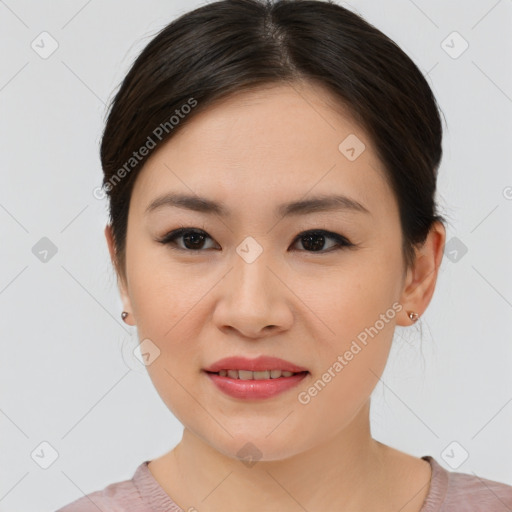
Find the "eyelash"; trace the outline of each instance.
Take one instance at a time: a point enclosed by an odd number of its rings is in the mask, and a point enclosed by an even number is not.
[[[342,249],[356,247],[349,240],[339,234],[324,230],[318,229],[303,231],[295,238],[292,245],[294,245],[303,237],[309,235],[320,235],[326,238],[330,238],[337,242],[337,246],[334,247],[327,250],[313,251],[304,249],[304,251],[313,254],[323,254]],[[173,250],[178,250],[193,253],[197,253],[204,252],[204,249],[197,249],[197,250],[178,247],[177,248],[175,240],[188,233],[203,235],[213,240],[205,231],[197,228],[187,228],[183,227],[167,233],[162,239],[158,240],[158,242],[164,245],[168,245]]]

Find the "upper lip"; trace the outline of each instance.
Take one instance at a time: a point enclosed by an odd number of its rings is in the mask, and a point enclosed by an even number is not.
[[[205,371],[212,372],[218,372],[221,370],[242,370],[253,371],[280,370],[294,372],[303,372],[308,370],[292,363],[276,357],[266,356],[261,356],[254,359],[250,359],[240,356],[235,356],[233,357],[227,357],[219,360],[204,369]]]

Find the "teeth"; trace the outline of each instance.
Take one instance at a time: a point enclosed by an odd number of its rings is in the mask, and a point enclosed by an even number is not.
[[[218,373],[220,376],[229,377],[233,379],[248,380],[254,380],[273,379],[283,377],[290,377],[295,374],[293,372],[276,369],[274,370],[258,371],[254,372],[245,370],[220,370]]]
[[[270,371],[266,370],[268,371],[261,371],[253,372],[253,378],[256,380],[269,379],[270,377]]]
[[[238,374],[238,378],[241,380],[250,380],[254,379],[254,372],[243,370],[238,370],[237,372]]]

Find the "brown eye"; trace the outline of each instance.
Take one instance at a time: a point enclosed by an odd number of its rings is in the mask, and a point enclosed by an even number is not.
[[[307,252],[323,252],[321,253],[329,252],[345,247],[354,246],[347,239],[338,234],[322,230],[315,230],[302,233],[296,238],[296,242],[301,242],[302,245]],[[328,250],[324,250],[326,243],[329,239],[334,241],[334,244]]]
[[[346,238],[336,233],[330,232],[323,230],[310,230],[300,234],[296,237],[294,244],[300,243],[306,252],[319,253],[324,253],[329,252],[347,247],[351,247],[355,245],[349,242]],[[204,249],[211,249],[216,247],[205,247],[205,241],[208,239],[213,240],[206,232],[200,229],[182,227],[169,233],[159,242],[165,245],[169,245],[172,249],[176,249],[191,252],[200,252]],[[182,244],[177,244],[179,240]]]
[[[199,251],[203,249],[205,244],[205,239],[212,239],[207,233],[201,230],[186,228],[180,228],[169,233],[159,242],[166,245],[174,245],[176,249],[192,251]],[[182,239],[183,246],[176,246],[178,245],[176,241]]]

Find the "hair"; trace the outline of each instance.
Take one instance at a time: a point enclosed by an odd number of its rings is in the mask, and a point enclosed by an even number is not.
[[[311,81],[323,85],[363,128],[372,142],[398,204],[402,234],[402,251],[406,269],[414,262],[415,246],[424,243],[433,223],[446,220],[437,213],[435,198],[437,173],[442,155],[442,129],[437,102],[423,74],[397,44],[357,14],[328,0],[221,0],[202,6],[179,17],[160,30],[138,56],[124,79],[111,103],[101,143],[101,160],[104,176],[102,187],[108,194],[117,270],[125,277],[125,254],[128,214],[131,194],[137,175],[152,152],[133,153],[141,149],[163,144],[194,118],[200,112],[226,96],[265,85]]]

